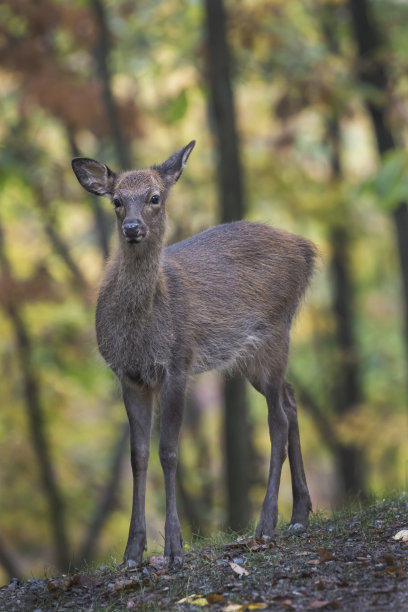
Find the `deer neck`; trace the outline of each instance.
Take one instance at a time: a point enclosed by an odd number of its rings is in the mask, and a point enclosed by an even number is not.
[[[127,299],[132,308],[140,312],[141,315],[150,313],[153,307],[154,299],[158,292],[162,293],[165,287],[165,280],[162,261],[162,244],[158,245],[150,246],[141,253],[138,252],[136,245],[121,244],[117,256],[117,271],[121,286],[121,292]]]

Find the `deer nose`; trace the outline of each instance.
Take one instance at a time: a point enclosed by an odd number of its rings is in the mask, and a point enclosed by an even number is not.
[[[140,241],[144,238],[146,234],[146,230],[144,225],[141,220],[135,219],[122,224],[122,231],[125,237],[129,240],[136,241]]]

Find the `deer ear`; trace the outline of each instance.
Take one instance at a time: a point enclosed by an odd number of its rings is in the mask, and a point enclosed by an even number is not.
[[[108,196],[112,194],[116,174],[109,169],[105,164],[100,163],[95,160],[87,158],[74,158],[72,161],[72,168],[80,184],[89,192],[97,195]]]
[[[171,184],[175,183],[179,179],[186,164],[188,158],[197,141],[193,140],[183,148],[177,151],[172,155],[163,163],[155,168],[159,173],[166,183]]]

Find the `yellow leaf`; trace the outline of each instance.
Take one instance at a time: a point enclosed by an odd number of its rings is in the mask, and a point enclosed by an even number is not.
[[[197,606],[205,606],[209,605],[209,604],[208,600],[204,597],[200,597],[200,598],[195,599],[192,603]]]
[[[189,603],[198,606],[207,606],[208,602],[206,598],[202,595],[196,594],[192,594],[188,596],[184,598],[183,598],[176,602],[178,604]]]

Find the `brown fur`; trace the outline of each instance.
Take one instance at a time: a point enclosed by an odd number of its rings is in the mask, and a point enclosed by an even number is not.
[[[79,181],[89,191],[110,197],[116,204],[119,244],[117,251],[108,264],[99,294],[96,317],[97,338],[100,352],[121,381],[131,429],[132,463],[134,478],[134,498],[130,531],[125,558],[139,563],[146,543],[144,520],[144,487],[148,453],[152,397],[159,393],[162,406],[162,431],[160,445],[160,456],[165,476],[167,504],[165,554],[178,559],[181,554],[181,537],[175,502],[174,483],[184,390],[189,375],[212,369],[238,368],[267,399],[272,448],[268,489],[257,531],[260,536],[271,537],[277,518],[277,498],[281,467],[289,443],[294,499],[293,523],[306,525],[311,506],[302,464],[294,396],[285,378],[289,346],[290,327],[313,270],[316,249],[310,242],[300,237],[265,225],[243,221],[218,226],[167,248],[163,248],[166,217],[165,204],[169,189],[179,177],[195,142],[174,154],[163,165],[144,170],[114,174],[107,167],[92,160],[73,160],[73,166]]]

